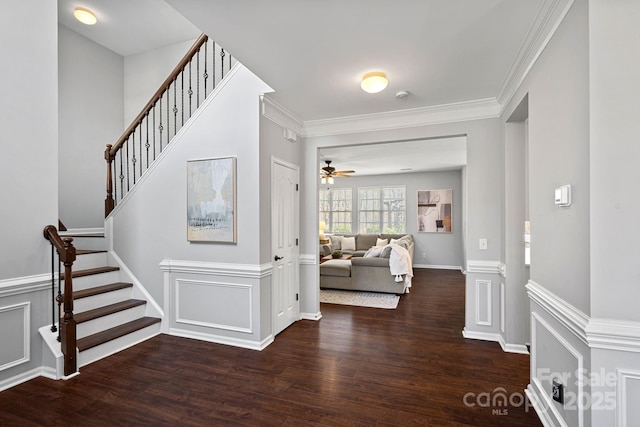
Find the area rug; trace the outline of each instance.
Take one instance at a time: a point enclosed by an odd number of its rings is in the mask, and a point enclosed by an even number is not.
[[[396,309],[400,298],[398,295],[382,293],[366,292],[342,290],[324,289],[320,289],[320,302],[323,303],[360,306],[376,308],[391,309]]]

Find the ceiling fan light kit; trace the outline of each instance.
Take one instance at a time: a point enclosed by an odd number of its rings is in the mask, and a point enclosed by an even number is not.
[[[334,177],[347,177],[351,174],[356,172],[353,170],[336,171],[334,167],[330,166],[332,161],[328,160],[325,160],[326,166],[321,168],[320,172],[321,176],[321,184],[334,184]]]
[[[370,93],[378,93],[384,90],[388,86],[388,81],[386,73],[379,71],[373,71],[367,73],[362,76],[361,87],[365,92]]]

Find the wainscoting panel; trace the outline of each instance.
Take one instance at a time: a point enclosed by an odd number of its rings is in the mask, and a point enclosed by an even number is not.
[[[506,306],[506,287],[504,281],[500,281],[500,329],[503,334],[505,333],[505,328]]]
[[[175,319],[176,323],[200,326],[224,330],[248,333],[253,333],[252,305],[252,287],[249,285],[218,282],[178,279],[175,283]]]
[[[492,317],[492,280],[476,280],[476,293],[475,297],[476,305],[476,325],[483,326],[493,326]]]
[[[619,370],[617,372],[618,381],[617,396],[617,407],[618,411],[617,416],[618,421],[616,425],[623,427],[640,426],[640,407],[638,404],[638,396],[640,396],[640,371]]]
[[[0,337],[2,337],[3,342],[0,348],[0,371],[28,362],[30,359],[30,302],[22,303],[0,307]]]

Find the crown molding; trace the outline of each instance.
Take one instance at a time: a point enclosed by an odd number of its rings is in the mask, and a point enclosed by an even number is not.
[[[272,99],[266,94],[260,95],[261,105],[261,113],[266,118],[277,124],[287,131],[292,132],[298,135],[303,135],[304,133],[303,129],[304,123],[298,117],[283,106]]]
[[[564,19],[575,0],[545,0],[539,10],[537,15],[510,68],[498,92],[497,101],[502,108],[501,115],[546,47],[560,25]]]
[[[501,108],[495,98],[484,99],[433,106],[378,113],[340,117],[328,119],[304,121],[304,137],[311,137],[358,133],[372,131],[379,131],[421,126],[499,117]]]

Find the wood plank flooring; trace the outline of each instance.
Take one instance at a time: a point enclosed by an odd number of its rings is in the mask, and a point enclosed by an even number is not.
[[[528,383],[529,356],[504,353],[497,343],[463,339],[461,334],[464,324],[464,277],[460,272],[441,270],[416,270],[412,292],[401,297],[398,309],[390,310],[323,304],[321,321],[299,321],[276,337],[275,342],[261,352],[163,335],[83,368],[79,376],[66,382],[37,378],[0,393],[0,426],[59,425],[94,426],[107,425],[244,426],[541,426],[534,410],[518,404]],[[494,397],[502,391],[517,405],[504,407],[486,405],[487,400],[477,395]]]

